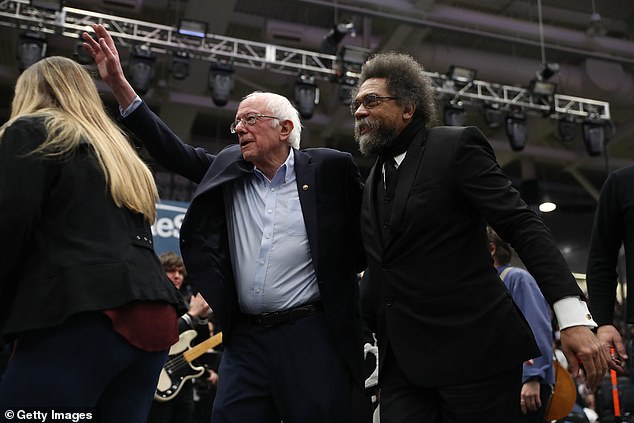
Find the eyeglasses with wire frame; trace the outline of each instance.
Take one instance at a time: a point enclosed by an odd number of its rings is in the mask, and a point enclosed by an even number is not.
[[[233,122],[232,122],[230,126],[230,130],[231,134],[235,134],[237,125],[240,123],[251,126],[255,125],[258,120],[267,118],[268,119],[274,119],[281,120],[279,117],[267,115],[259,114],[249,114],[244,116],[239,119],[237,119]]]
[[[361,99],[356,99],[351,102],[350,107],[350,111],[353,115],[362,104],[366,109],[370,109],[377,106],[384,101],[391,100],[397,100],[399,97],[389,96],[382,96],[375,94],[368,94]]]

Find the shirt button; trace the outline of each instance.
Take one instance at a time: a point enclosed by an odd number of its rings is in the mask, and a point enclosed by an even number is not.
[[[264,264],[265,261],[264,260],[260,260],[259,262],[260,264]]]
[[[258,288],[256,288],[255,291],[256,293],[260,293],[262,291]]]
[[[385,304],[387,307],[391,307],[393,304],[393,299],[389,297],[386,297],[385,300]]]
[[[272,212],[271,208],[270,210],[269,208],[267,211],[268,214],[271,214]]]
[[[266,234],[265,237],[266,239],[270,239],[271,235],[270,237],[270,234]]]

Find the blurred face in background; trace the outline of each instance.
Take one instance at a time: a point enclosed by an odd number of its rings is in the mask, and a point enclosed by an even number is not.
[[[168,277],[172,282],[177,289],[180,289],[184,281],[185,275],[184,267],[180,266],[179,266],[172,269],[166,271],[166,273]]]

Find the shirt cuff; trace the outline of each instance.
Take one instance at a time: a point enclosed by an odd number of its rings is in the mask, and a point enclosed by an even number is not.
[[[585,326],[593,328],[598,326],[592,317],[585,301],[583,301],[578,297],[567,297],[557,301],[553,305],[553,309],[557,319],[560,331],[569,327],[576,326]]]
[[[142,102],[141,98],[137,95],[133,101],[129,106],[124,109],[120,106],[119,105],[119,110],[122,117],[124,117],[124,118],[128,116],[138,108],[142,103]]]

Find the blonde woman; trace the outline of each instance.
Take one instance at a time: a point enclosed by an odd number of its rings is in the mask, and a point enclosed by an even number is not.
[[[10,120],[0,128],[0,270],[0,344],[12,341],[14,350],[0,384],[0,411],[17,408],[91,413],[105,422],[145,422],[158,377],[170,345],[177,340],[177,308],[182,304],[153,250],[150,224],[154,221],[157,192],[151,173],[135,152],[124,135],[107,114],[90,75],[74,61],[61,57],[48,57],[27,68],[17,80]]]

